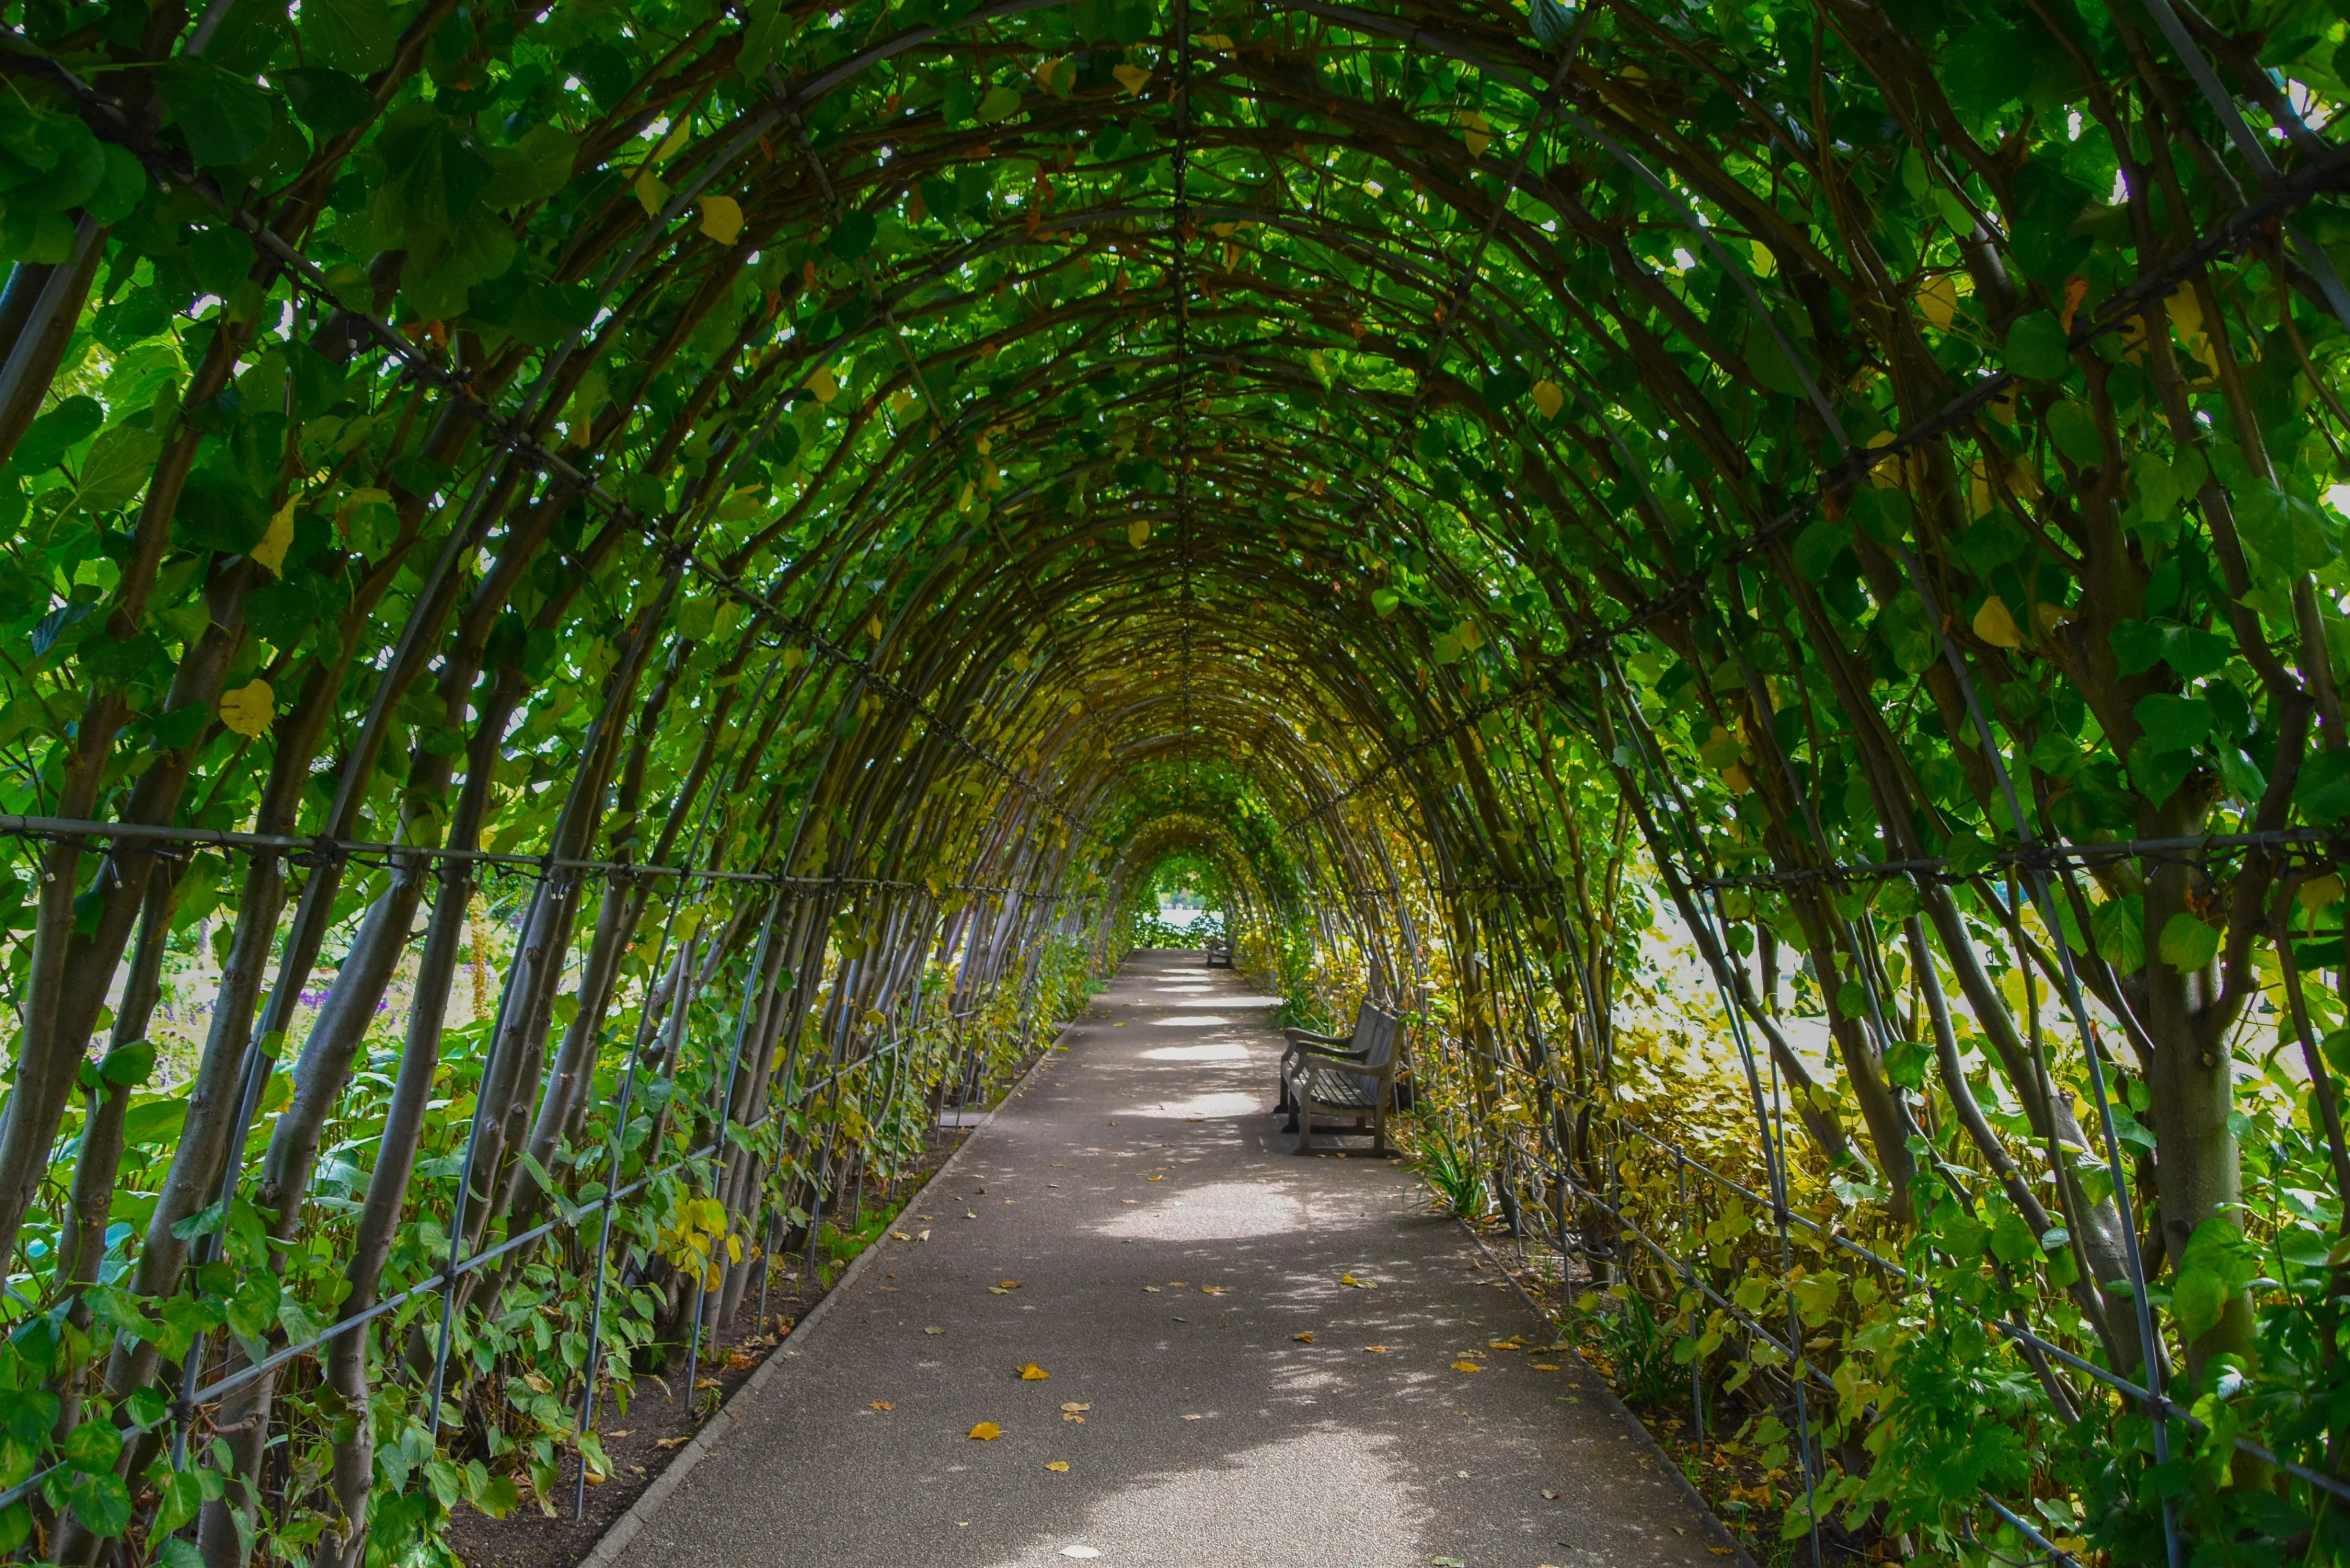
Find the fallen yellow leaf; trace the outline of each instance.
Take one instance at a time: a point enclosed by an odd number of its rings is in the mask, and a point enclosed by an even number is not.
[[[1485,1369],[1480,1364],[1465,1360],[1457,1360],[1451,1364],[1453,1370],[1465,1373],[1478,1373]]]
[[[1040,1381],[1049,1378],[1050,1373],[1033,1362],[1021,1366],[1018,1373],[1023,1381]]]
[[[999,1425],[991,1421],[981,1421],[971,1428],[967,1435],[970,1440],[991,1441],[1003,1435]]]
[[[1229,1287],[1217,1286],[1201,1286],[1202,1293],[1214,1296],[1230,1293]]]
[[[1340,1275],[1339,1283],[1343,1286],[1364,1289],[1377,1289],[1375,1282],[1366,1281],[1358,1279],[1350,1273]]]
[[[1555,1372],[1560,1370],[1559,1365],[1540,1362],[1531,1364],[1533,1370],[1544,1372]]]
[[[1066,1413],[1074,1413],[1086,1411],[1091,1409],[1091,1402],[1063,1402],[1060,1408]]]
[[[895,1410],[894,1402],[884,1401],[870,1401],[868,1408],[885,1412]]]
[[[1296,1342],[1310,1344],[1315,1342],[1316,1336],[1312,1331],[1303,1331],[1292,1336]]]
[[[1067,1461],[1053,1461],[1046,1464],[1044,1468],[1051,1472],[1065,1473],[1071,1468]]]
[[[1382,1354],[1390,1353],[1392,1347],[1384,1345],[1363,1346],[1365,1353]]]

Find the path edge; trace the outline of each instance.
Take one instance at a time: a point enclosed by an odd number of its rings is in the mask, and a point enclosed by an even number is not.
[[[1750,1553],[1635,1413],[1631,1411],[1601,1377],[1586,1366],[1582,1368],[1606,1409],[1649,1451],[1715,1536],[1718,1545],[1726,1546],[1738,1568],[1759,1568]],[[1467,1220],[1453,1210],[1452,1219],[1510,1284],[1523,1303],[1556,1333],[1556,1325],[1547,1310],[1526,1291],[1516,1274]],[[1414,1171],[1432,1196],[1442,1200],[1421,1172]]]
[[[857,1255],[811,1311],[795,1325],[793,1333],[774,1347],[750,1375],[635,1500],[608,1528],[575,1568],[611,1568],[719,1439],[739,1423],[741,1410],[798,1353],[789,1342],[806,1338],[864,1271],[867,1265],[891,1244],[886,1228],[876,1242]],[[908,1206],[947,1176],[978,1136],[1025,1089],[1049,1060],[1066,1049],[1061,1042],[1082,1017],[1082,1013],[1064,1022],[1038,1056],[979,1122],[971,1126],[952,1154],[907,1199]]]

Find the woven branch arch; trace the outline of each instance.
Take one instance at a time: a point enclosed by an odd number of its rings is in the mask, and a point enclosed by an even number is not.
[[[983,1096],[1125,949],[1161,866],[1201,856],[1250,970],[1316,1023],[1373,994],[1411,1013],[1420,1156],[1554,1270],[1652,1304],[1708,1389],[1796,1436],[1774,1511],[1830,1548],[1964,1561],[1982,1537],[2055,1554],[2339,1553],[2329,1258],[2341,1232],[2342,906],[2345,410],[2340,15],[2310,1],[1603,6],[1016,0],[986,7],[215,0],[200,14],[39,1],[9,11],[0,43],[0,457],[0,759],[19,913],[0,942],[19,1030],[0,1138],[0,1237],[16,1306],[0,1541],[55,1561],[299,1553],[336,1568],[430,1555],[458,1494],[499,1509],[600,1467],[599,1400],[737,1328],[744,1302],[917,1163],[942,1102]],[[1967,1468],[1951,1458],[1994,1427],[2019,1443]]]

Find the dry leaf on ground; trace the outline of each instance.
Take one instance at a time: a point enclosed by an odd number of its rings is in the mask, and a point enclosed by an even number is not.
[[[1315,1342],[1316,1337],[1313,1331],[1302,1331],[1292,1336],[1295,1341],[1300,1343],[1311,1344]]]
[[[1350,1273],[1340,1275],[1339,1282],[1342,1286],[1364,1289],[1374,1289],[1378,1288],[1375,1282],[1358,1279]]]
[[[1050,1471],[1058,1473],[1066,1473],[1071,1468],[1067,1461],[1054,1461],[1046,1464],[1044,1468]]]
[[[930,1335],[943,1335],[947,1332],[943,1327],[937,1326],[926,1326],[924,1330],[925,1334]]]
[[[991,1441],[1003,1435],[999,1425],[991,1421],[980,1421],[966,1434],[969,1439],[983,1441]]]
[[[1541,1372],[1556,1372],[1561,1370],[1557,1364],[1536,1362],[1531,1364],[1532,1369]]]
[[[1221,1295],[1230,1293],[1230,1287],[1209,1285],[1202,1285],[1201,1289],[1203,1293],[1211,1295]]]
[[[1022,1366],[1019,1370],[1019,1377],[1025,1381],[1039,1381],[1049,1379],[1050,1373],[1033,1361]]]
[[[665,1450],[673,1450],[692,1440],[692,1433],[678,1436],[656,1440],[656,1447]]]
[[[1477,1373],[1484,1370],[1483,1366],[1475,1362],[1464,1360],[1457,1360],[1450,1364],[1454,1370],[1466,1373]]]
[[[895,1410],[894,1402],[886,1401],[869,1401],[868,1409],[885,1412]]]
[[[1385,1345],[1373,1345],[1363,1347],[1365,1353],[1380,1354],[1390,1353],[1393,1347]]]

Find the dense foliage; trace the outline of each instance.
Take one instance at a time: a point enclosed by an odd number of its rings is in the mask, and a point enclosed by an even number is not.
[[[1367,988],[1415,1010],[1417,1080],[1478,1193],[1677,1319],[1701,1385],[1763,1389],[1796,1518],[1943,1559],[2042,1550],[2013,1522],[2122,1562],[2338,1560],[2347,1041],[2338,826],[2350,815],[2342,370],[2350,345],[2342,10],[2322,0],[1758,0],[1340,5],[1323,0],[856,0],[487,0],[19,0],[5,7],[0,106],[0,737],[15,1041],[0,1140],[0,1251],[11,1259],[0,1545],[65,1562],[304,1557],[341,1568],[428,1555],[449,1507],[549,1496],[597,1398],[729,1323],[766,1259],[864,1167],[893,1168],[982,1060],[1017,1056],[1121,948],[1161,866],[1199,856],[1249,960],[1307,1017],[1340,1019]],[[1633,1019],[1627,985],[1688,996],[1702,976],[1723,1003],[1682,1045]],[[1678,1158],[1677,1139],[1758,1196],[1657,1217]],[[1677,1273],[1642,1275],[1630,1222],[1665,1230]],[[1687,972],[1654,970],[1658,928],[1695,943]]]

